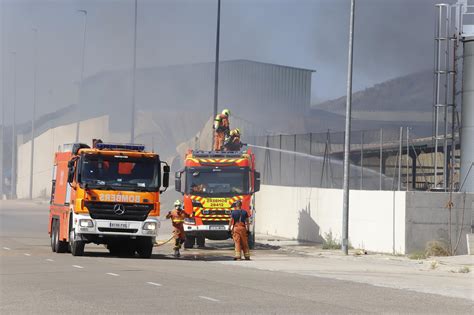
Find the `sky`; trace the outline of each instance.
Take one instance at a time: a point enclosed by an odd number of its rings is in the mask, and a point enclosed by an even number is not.
[[[1,77],[3,116],[7,124],[11,122],[13,98],[13,72],[14,64],[12,51],[16,51],[17,83],[17,122],[31,120],[34,95],[34,64],[38,61],[38,74],[36,102],[38,116],[77,102],[80,74],[84,16],[76,10],[88,10],[84,73],[85,77],[109,70],[128,69],[132,68],[134,7],[134,0],[1,0]],[[220,54],[221,60],[246,59],[317,70],[312,77],[312,104],[346,95],[347,59],[350,0],[222,0],[221,13],[221,39]],[[433,67],[434,28],[435,0],[356,0],[354,52],[354,91],[361,90],[386,80]],[[217,0],[138,0],[137,53],[137,66],[142,67],[214,61]],[[35,60],[35,38],[32,28],[38,28],[38,54]]]

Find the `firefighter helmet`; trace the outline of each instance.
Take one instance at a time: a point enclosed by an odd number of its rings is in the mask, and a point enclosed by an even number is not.
[[[180,200],[176,200],[174,203],[174,206],[177,207],[181,207],[182,205]]]
[[[222,114],[228,117],[229,117],[231,113],[229,109],[224,109],[222,112]]]
[[[240,131],[237,127],[236,129],[231,130],[230,135],[233,136],[238,136],[240,135]]]

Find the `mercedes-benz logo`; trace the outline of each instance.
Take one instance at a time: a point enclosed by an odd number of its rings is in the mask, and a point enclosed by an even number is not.
[[[116,204],[113,209],[115,214],[119,215],[123,215],[125,212],[125,210],[124,205],[120,204]]]

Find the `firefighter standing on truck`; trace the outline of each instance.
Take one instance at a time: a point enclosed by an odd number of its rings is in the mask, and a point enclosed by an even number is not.
[[[225,141],[224,146],[226,151],[240,151],[243,145],[240,139],[241,139],[241,134],[240,129],[237,128],[230,131],[230,135],[225,138]]]
[[[166,215],[166,219],[171,219],[173,228],[173,235],[175,240],[174,251],[174,257],[180,257],[180,249],[185,240],[185,236],[183,224],[185,218],[190,216],[184,212],[181,201],[176,200],[174,204],[175,208]]]
[[[247,211],[241,209],[242,203],[240,200],[236,202],[236,208],[238,209],[232,211],[231,216],[229,223],[229,230],[232,234],[232,237],[235,243],[235,251],[234,260],[241,260],[241,252],[243,251],[246,260],[250,260],[250,256],[248,240],[248,235],[250,234],[249,225],[249,219]]]
[[[221,114],[218,114],[215,118],[213,127],[214,129],[214,145],[213,150],[215,151],[219,151],[223,150],[224,141],[226,136],[229,134],[230,128],[229,118],[230,114],[230,110],[226,109],[224,109]]]

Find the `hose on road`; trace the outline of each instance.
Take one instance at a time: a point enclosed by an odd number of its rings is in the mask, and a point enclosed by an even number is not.
[[[160,243],[156,242],[154,245],[154,247],[158,247],[164,245],[168,243],[173,239],[174,239],[174,235],[172,235],[171,238],[164,242]]]

